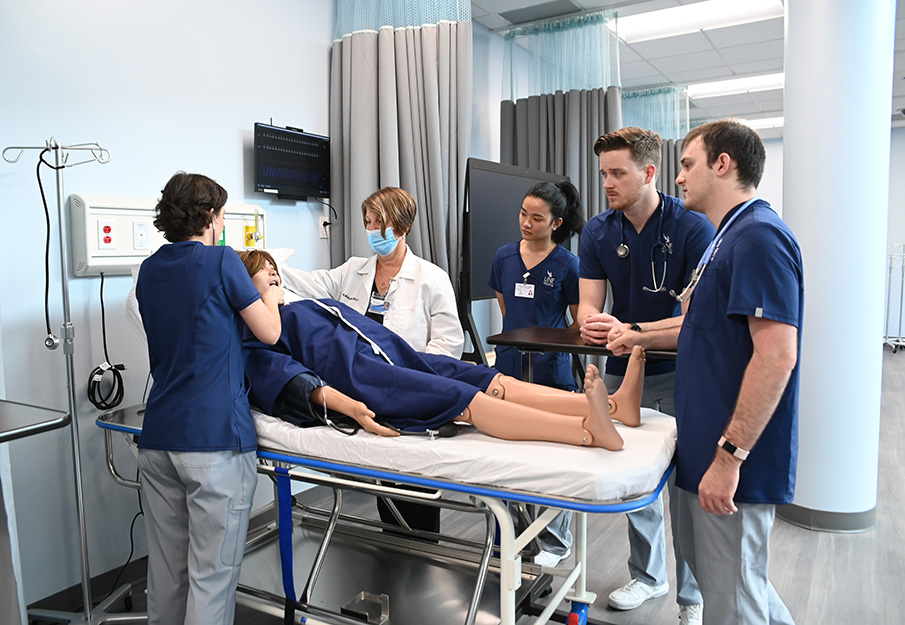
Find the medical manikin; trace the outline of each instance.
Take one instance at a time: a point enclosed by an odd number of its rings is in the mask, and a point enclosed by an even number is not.
[[[507,440],[539,440],[620,450],[624,441],[612,423],[612,418],[632,427],[640,425],[640,396],[643,384],[644,354],[640,348],[632,352],[624,385],[609,398],[596,367],[589,365],[583,395],[519,381],[488,368],[439,355],[418,353],[389,330],[336,301],[308,299],[292,302],[280,307],[283,331],[280,341],[272,347],[250,338],[245,344],[252,402],[268,413],[279,415],[282,392],[296,376],[306,376],[311,380],[308,397],[312,404],[323,405],[350,417],[368,432],[391,437],[403,431],[422,431],[456,421],[472,424],[489,435]],[[273,259],[265,252],[254,250],[240,254],[257,287],[264,290],[282,284]]]

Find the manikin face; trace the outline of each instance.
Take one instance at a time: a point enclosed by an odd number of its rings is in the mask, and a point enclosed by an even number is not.
[[[265,261],[264,266],[256,273],[252,277],[253,283],[262,295],[271,285],[281,286],[281,279],[275,267],[269,261]]]
[[[609,205],[612,209],[622,211],[629,210],[639,203],[643,195],[643,191],[648,175],[646,168],[639,168],[632,158],[630,150],[626,148],[611,151],[601,152],[599,156],[599,169],[603,182],[603,188],[609,201]]]
[[[527,241],[545,241],[552,238],[552,233],[556,227],[560,226],[562,222],[561,218],[554,220],[547,202],[537,197],[527,196],[523,201],[519,216],[519,221],[522,238]]]
[[[683,153],[680,163],[681,169],[675,183],[682,188],[684,193],[684,208],[707,214],[707,199],[711,197],[714,184],[714,178],[712,169],[707,163],[707,156],[700,138],[695,138],[687,147]]]

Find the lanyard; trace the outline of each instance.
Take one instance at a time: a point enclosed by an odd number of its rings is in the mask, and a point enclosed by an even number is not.
[[[669,294],[680,302],[684,303],[690,298],[701,278],[704,271],[718,250],[720,244],[725,232],[731,225],[742,213],[747,208],[760,198],[755,196],[744,203],[730,218],[720,229],[706,249],[694,270],[692,271],[689,283],[681,293],[677,294],[672,289]]]
[[[719,230],[707,248],[699,261],[697,269],[707,265],[715,254],[723,237],[725,232],[738,217],[753,203],[759,199],[755,196],[744,203]]]

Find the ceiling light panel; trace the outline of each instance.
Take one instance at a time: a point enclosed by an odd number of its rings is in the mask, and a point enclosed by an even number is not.
[[[617,20],[615,26],[621,39],[629,43],[674,36],[712,29],[723,28],[780,17],[784,15],[782,0],[706,0],[701,2],[655,11],[626,16]]]

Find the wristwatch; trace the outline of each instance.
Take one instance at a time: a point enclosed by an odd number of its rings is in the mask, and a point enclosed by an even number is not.
[[[717,443],[717,447],[721,448],[728,452],[735,457],[742,461],[746,460],[750,452],[740,448],[728,440],[722,435]]]
[[[641,332],[642,330],[641,326],[637,323],[631,323],[629,328],[633,331],[637,332]]]

